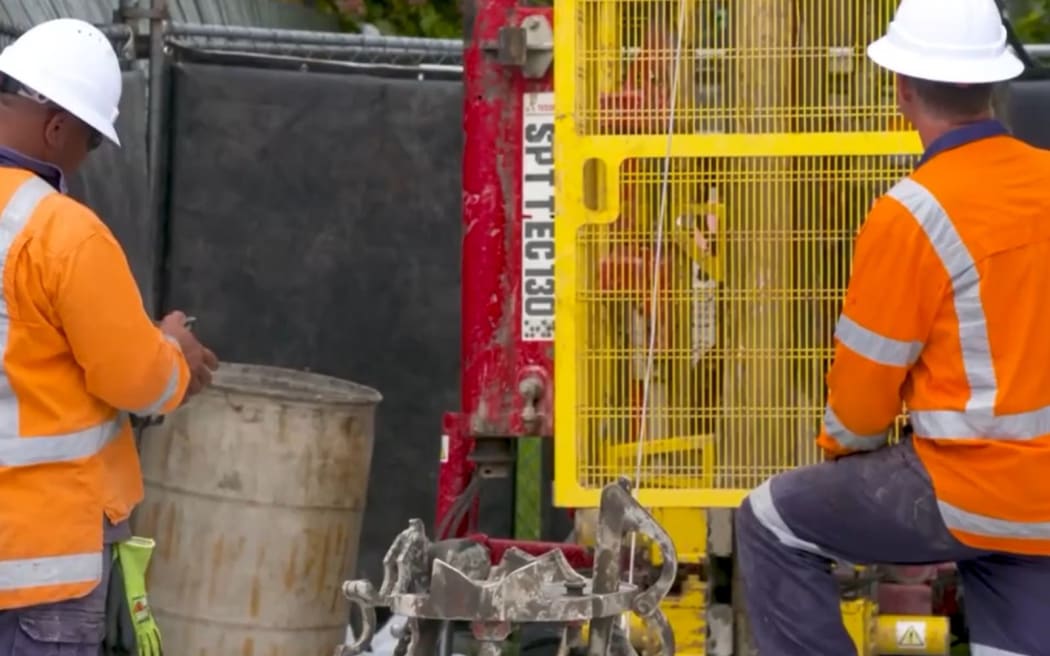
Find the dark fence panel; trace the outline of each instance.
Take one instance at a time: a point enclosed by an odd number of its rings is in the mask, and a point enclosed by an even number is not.
[[[71,195],[92,208],[108,225],[124,248],[147,307],[152,307],[152,293],[158,256],[156,249],[156,228],[150,215],[147,164],[147,120],[146,77],[140,70],[124,73],[124,86],[117,128],[122,144],[121,149],[106,143],[90,156],[81,170],[69,182]]]
[[[429,520],[433,514],[441,412],[458,407],[461,103],[460,83],[382,79],[358,75],[311,73],[180,63],[173,68],[171,181],[167,260],[162,303],[165,309],[179,308],[200,317],[196,329],[223,359],[314,370],[375,386],[386,397],[380,408],[360,569],[378,579],[381,557],[396,533],[415,515]]]
[[[1012,131],[1018,137],[1040,148],[1050,148],[1050,123],[1046,119],[1050,104],[1050,80],[1032,80],[1011,83],[1010,88],[1007,114]]]

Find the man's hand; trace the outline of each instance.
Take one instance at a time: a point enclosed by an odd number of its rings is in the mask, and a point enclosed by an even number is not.
[[[214,353],[202,345],[196,337],[186,326],[187,317],[182,311],[176,311],[167,315],[160,323],[159,327],[164,333],[177,341],[188,364],[191,378],[186,396],[193,396],[209,385],[212,379],[212,374],[218,367],[218,359]]]

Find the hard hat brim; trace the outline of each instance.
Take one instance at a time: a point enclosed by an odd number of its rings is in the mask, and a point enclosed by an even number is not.
[[[119,148],[122,145],[114,127],[111,123],[103,121],[99,121],[97,126],[87,123],[109,141]]]
[[[895,73],[914,78],[946,83],[963,84],[981,84],[1001,82],[1018,77],[1024,70],[1024,65],[1016,55],[1008,48],[998,57],[986,59],[953,58],[937,56],[923,56],[902,48],[886,37],[869,44],[867,51],[868,57],[879,66]]]

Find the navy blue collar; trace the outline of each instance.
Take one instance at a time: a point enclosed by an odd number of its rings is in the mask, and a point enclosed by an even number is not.
[[[0,167],[9,167],[27,170],[35,174],[63,194],[67,193],[65,177],[59,168],[49,163],[43,162],[27,156],[13,149],[0,146]]]
[[[936,155],[948,150],[979,140],[996,136],[1008,135],[1009,131],[1002,123],[995,119],[986,119],[981,121],[965,125],[947,132],[936,139],[927,147],[917,166],[920,166]]]

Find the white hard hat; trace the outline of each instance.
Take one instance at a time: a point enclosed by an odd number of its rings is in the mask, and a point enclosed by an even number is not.
[[[101,31],[88,23],[77,19],[62,18],[41,23],[28,30],[0,53],[0,73],[4,74],[46,98],[81,120],[119,147],[120,143],[114,125],[118,115],[122,88],[122,76],[119,62],[111,42]]]
[[[868,56],[877,64],[893,72],[913,78],[957,84],[993,83],[1015,78],[1023,72],[1024,65],[1007,46],[1006,32],[996,0],[902,0],[885,36],[868,46]]]

